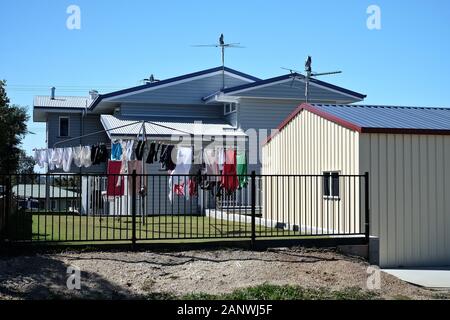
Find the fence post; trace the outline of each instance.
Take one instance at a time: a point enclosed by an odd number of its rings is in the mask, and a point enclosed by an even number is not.
[[[369,204],[370,200],[369,191],[369,173],[365,172],[364,178],[365,176],[365,239],[367,244],[369,244],[370,232],[370,214],[369,210],[370,210]]]
[[[136,170],[133,170],[131,178],[132,178],[132,192],[131,190],[132,198],[131,202],[132,218],[132,245],[133,249],[135,249],[136,243],[136,196],[137,198],[136,189],[136,176],[137,178]]]
[[[5,187],[6,189],[4,195],[5,202],[4,205],[5,205],[4,210],[4,220],[3,239],[4,241],[8,240],[8,242],[11,238],[10,229],[11,231],[10,224],[10,220],[9,220],[11,213],[11,208],[12,202],[11,204],[12,190],[11,177],[9,174],[6,179]]]
[[[251,177],[251,246],[253,250],[255,248],[256,240],[256,172],[252,170]]]

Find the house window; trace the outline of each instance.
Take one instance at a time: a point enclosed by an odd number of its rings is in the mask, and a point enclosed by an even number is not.
[[[67,117],[60,117],[59,120],[59,136],[62,137],[68,137],[69,135],[69,118]]]
[[[236,104],[232,103],[228,103],[230,104],[224,104],[224,113],[225,115],[236,111]]]
[[[339,172],[335,171],[326,171],[328,172],[323,172],[323,194],[324,198],[331,199],[339,199],[340,194],[340,185]]]

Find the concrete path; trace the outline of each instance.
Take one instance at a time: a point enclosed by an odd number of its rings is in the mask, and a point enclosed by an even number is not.
[[[383,269],[383,271],[396,277],[404,281],[424,287],[433,288],[450,289],[450,267],[446,268],[420,269]]]

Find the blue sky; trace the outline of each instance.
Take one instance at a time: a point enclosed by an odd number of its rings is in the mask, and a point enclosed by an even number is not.
[[[444,106],[450,107],[450,97],[447,93],[450,82],[450,0],[414,1],[397,0],[295,1],[233,1],[163,1],[43,0],[37,1],[13,0],[0,0],[0,27],[2,40],[0,44],[0,78],[6,79],[9,85],[8,94],[12,102],[32,108],[33,95],[48,94],[51,86],[57,86],[57,95],[86,95],[90,88],[96,88],[102,93],[134,85],[151,73],[162,79],[221,65],[219,52],[212,48],[193,48],[193,44],[214,43],[222,31],[227,41],[240,43],[247,48],[228,51],[226,66],[264,78],[283,74],[282,65],[303,70],[304,59],[308,54],[313,56],[313,68],[317,71],[343,70],[343,74],[320,79],[369,95],[365,102],[374,104]],[[29,129],[35,133],[24,140],[24,148],[31,154],[32,147],[45,147],[45,124],[29,122]],[[66,29],[67,8],[72,3],[81,8],[81,30]],[[381,8],[381,30],[370,30],[366,27],[367,7],[374,4]]]

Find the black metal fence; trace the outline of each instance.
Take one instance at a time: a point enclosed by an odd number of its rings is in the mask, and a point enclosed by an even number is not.
[[[139,175],[135,173],[126,175],[85,174],[0,175],[0,225],[1,239],[6,242],[35,243],[86,243],[110,241],[129,241],[133,243],[158,240],[179,240],[247,238],[254,241],[258,238],[303,237],[327,238],[332,237],[368,237],[368,175],[343,175],[335,174],[313,175],[248,175],[234,176],[186,175],[173,176],[162,174]]]

